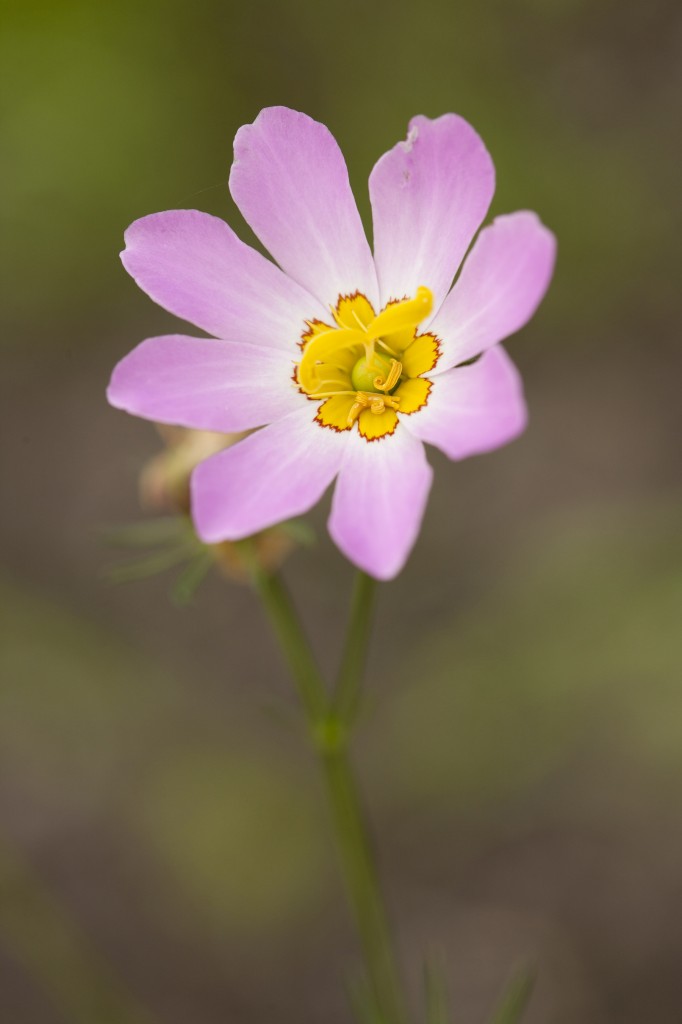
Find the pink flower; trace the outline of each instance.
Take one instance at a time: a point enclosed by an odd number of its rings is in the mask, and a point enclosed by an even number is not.
[[[422,443],[431,443],[456,460],[509,443],[525,428],[526,412],[519,375],[499,342],[522,327],[533,314],[548,287],[554,263],[555,239],[533,213],[523,211],[499,217],[479,234],[452,288],[452,281],[488,209],[494,190],[494,167],[484,144],[469,124],[457,115],[412,119],[407,138],[379,159],[368,180],[374,223],[374,258],[366,240],[341,152],[326,127],[288,108],[272,107],[238,131],[229,187],[238,208],[279,267],[239,240],[224,221],[196,211],[172,211],[144,217],[128,228],[122,262],[143,290],[166,309],[216,337],[211,339],[172,335],[147,339],[116,366],[107,394],[111,405],[153,420],[219,432],[257,431],[236,445],[211,457],[195,469],[192,487],[193,516],[198,533],[206,543],[240,539],[310,509],[337,477],[329,525],[331,537],[352,562],[380,579],[398,574],[416,540],[433,476]]]

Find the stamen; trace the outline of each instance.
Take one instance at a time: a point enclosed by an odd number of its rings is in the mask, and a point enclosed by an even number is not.
[[[398,410],[400,401],[397,397],[386,395],[369,394],[362,392],[357,392],[355,396],[355,400],[349,412],[347,419],[347,426],[351,428],[362,412],[368,409],[375,415],[381,415],[387,408]]]
[[[342,395],[348,396],[357,394],[357,392],[346,390],[340,390],[336,391],[323,392],[315,391],[309,393],[309,397],[316,400],[321,399],[325,399]]]
[[[340,373],[339,374],[326,377],[320,377],[316,375],[317,381],[317,386],[315,389],[315,393],[320,388],[325,386],[331,386],[336,385],[342,388],[348,377]]]
[[[347,426],[351,428],[358,418],[361,412],[369,406],[369,400],[365,394],[361,392],[356,392],[356,400],[349,411],[347,419]]]
[[[392,357],[397,358],[399,353],[392,348],[382,339],[377,339],[376,343],[380,348],[384,350]],[[383,352],[379,354],[384,354]]]

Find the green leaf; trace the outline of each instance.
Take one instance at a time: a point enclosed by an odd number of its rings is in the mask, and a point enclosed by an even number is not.
[[[313,546],[317,541],[317,537],[314,530],[309,523],[301,519],[293,519],[280,524],[278,528],[282,530],[287,534],[298,544],[302,546],[309,547]]]
[[[144,547],[158,546],[182,539],[186,539],[191,532],[191,527],[185,517],[177,516],[169,516],[125,525],[102,527],[99,532],[104,543],[112,547]]]
[[[182,562],[187,560],[189,554],[187,544],[170,548],[149,556],[108,569],[105,573],[110,582],[117,584],[141,580],[158,574]]]
[[[530,999],[534,985],[535,978],[533,972],[526,969],[518,972],[511,980],[489,1024],[519,1024]]]
[[[449,1024],[449,999],[444,974],[441,967],[433,963],[426,962],[424,966],[424,976],[423,980],[426,1015],[426,1024]]]
[[[183,606],[190,603],[200,585],[206,576],[213,563],[213,559],[209,550],[203,550],[186,566],[177,579],[172,590],[171,595],[173,602],[178,605]]]
[[[348,984],[348,991],[353,1013],[361,1024],[386,1024],[376,1004],[370,986],[363,976],[352,979]]]

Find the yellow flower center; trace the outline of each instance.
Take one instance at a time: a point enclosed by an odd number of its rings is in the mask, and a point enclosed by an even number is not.
[[[351,429],[357,420],[360,432],[367,440],[374,440],[394,432],[398,421],[397,413],[410,414],[425,405],[431,384],[420,376],[434,367],[439,354],[438,340],[431,334],[417,335],[417,326],[432,311],[433,299],[430,289],[421,286],[414,298],[388,304],[377,316],[367,298],[359,293],[341,298],[333,312],[335,326],[317,321],[308,325],[310,330],[303,335],[303,353],[296,371],[296,380],[303,392],[313,401],[324,400],[316,418],[319,424],[339,431]]]

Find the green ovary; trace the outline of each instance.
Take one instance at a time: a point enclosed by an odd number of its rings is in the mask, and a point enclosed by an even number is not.
[[[390,359],[376,352],[370,362],[365,355],[358,359],[351,372],[352,387],[359,392],[381,393],[381,389],[376,387],[374,382],[378,377],[384,382],[388,377],[391,367]]]

